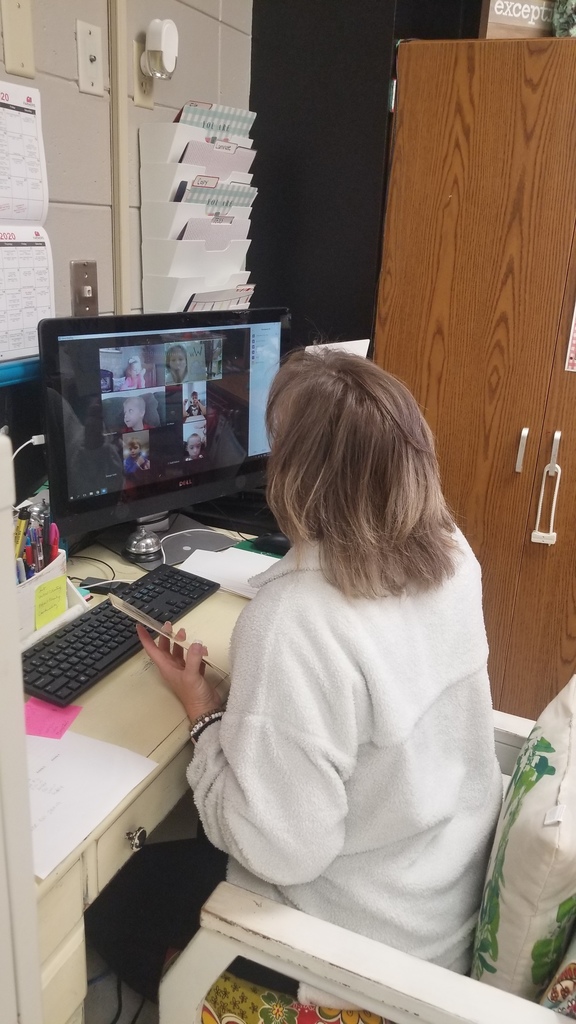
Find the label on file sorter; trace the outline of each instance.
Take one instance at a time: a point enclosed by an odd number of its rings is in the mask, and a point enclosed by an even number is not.
[[[193,187],[212,188],[216,187],[220,179],[216,176],[198,175],[194,179],[191,184]]]
[[[238,147],[237,148],[237,144],[221,140],[217,140],[214,144],[214,149],[223,151],[231,153],[234,153]]]

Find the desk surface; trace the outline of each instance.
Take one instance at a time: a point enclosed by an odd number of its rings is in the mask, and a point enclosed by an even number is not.
[[[159,762],[159,773],[189,742],[189,723],[180,703],[163,683],[156,668],[142,651],[130,658],[84,694],[81,699],[82,710],[70,728],[75,732],[122,746]],[[236,620],[246,600],[221,590],[177,621],[187,629],[188,635],[202,640],[209,650],[210,660],[227,675],[229,639]],[[143,574],[138,566],[127,563],[107,549],[94,546],[82,552],[82,558],[69,559],[68,572],[70,576],[83,578],[88,575],[109,577],[104,566],[88,560],[91,556],[104,560],[113,567],[118,579],[133,580]],[[115,811],[80,847],[45,879],[37,883],[43,895],[102,832],[115,817]],[[227,688],[227,681],[207,667],[207,677],[223,693]],[[145,781],[127,800],[138,795],[150,780]],[[166,814],[173,806],[168,802]],[[149,779],[156,778],[156,771]]]

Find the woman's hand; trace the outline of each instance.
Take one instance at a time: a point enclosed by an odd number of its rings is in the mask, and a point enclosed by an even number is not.
[[[203,659],[209,652],[200,642],[192,643],[186,655],[181,646],[174,642],[171,651],[169,637],[159,634],[157,645],[142,625],[136,625],[138,635],[145,650],[158,669],[165,683],[180,701],[191,721],[203,714],[221,707],[222,701],[204,676],[205,666]],[[180,629],[176,635],[176,640],[186,640],[185,629]],[[172,631],[171,623],[166,623],[166,629]]]

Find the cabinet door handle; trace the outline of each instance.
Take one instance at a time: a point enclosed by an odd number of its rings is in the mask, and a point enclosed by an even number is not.
[[[516,463],[515,470],[518,473],[522,473],[523,463],[529,430],[529,427],[524,427],[521,431]]]
[[[557,536],[554,530],[554,521],[561,474],[561,468],[557,461],[561,432],[556,430],[553,437],[550,463],[544,468],[540,492],[535,529],[531,536],[532,542],[550,545],[555,544]],[[554,489],[549,528],[547,532],[540,530],[540,521],[547,476],[555,477]]]

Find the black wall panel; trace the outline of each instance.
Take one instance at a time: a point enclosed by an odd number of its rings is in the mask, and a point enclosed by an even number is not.
[[[254,163],[254,183],[260,190],[254,209],[248,262],[256,288],[254,305],[284,304],[292,308],[295,336],[303,343],[320,336],[332,338],[368,337],[371,329],[378,261],[388,114],[387,109],[390,72],[393,52],[394,2],[373,0],[254,0],[250,105],[257,114],[253,134],[258,154]]]

